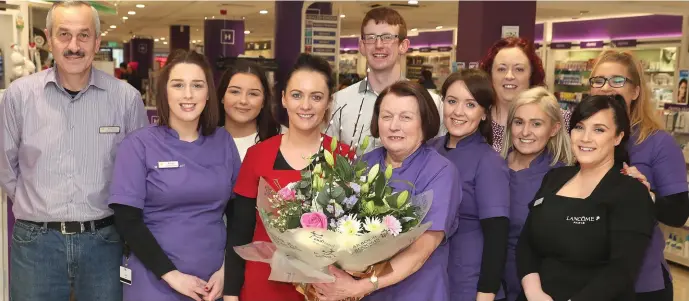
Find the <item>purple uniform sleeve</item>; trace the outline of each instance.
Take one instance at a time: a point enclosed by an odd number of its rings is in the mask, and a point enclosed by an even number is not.
[[[459,173],[454,165],[449,163],[440,169],[427,186],[426,191],[433,190],[433,199],[431,207],[424,221],[425,222],[429,221],[433,223],[428,231],[444,231],[446,240],[453,235],[457,225],[455,221],[458,209],[462,199],[461,181],[459,177]]]
[[[147,170],[145,158],[145,149],[143,144],[137,136],[129,135],[122,141],[118,147],[115,160],[108,204],[120,204],[142,209],[144,208],[144,203],[146,196],[146,182]]]
[[[688,191],[686,167],[683,154],[680,148],[671,136],[664,132],[655,133],[658,137],[654,147],[654,156],[651,163],[655,189],[660,195],[665,196]]]
[[[509,185],[509,172],[505,160],[501,158],[497,152],[490,150],[490,154],[484,155],[479,163],[475,181],[475,188],[476,200],[478,207],[478,215],[480,220],[497,217],[509,217],[510,210],[509,205],[510,198]]]

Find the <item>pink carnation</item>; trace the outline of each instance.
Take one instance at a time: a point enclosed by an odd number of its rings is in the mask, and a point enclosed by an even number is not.
[[[327,216],[320,212],[313,212],[311,213],[305,213],[301,216],[300,221],[302,228],[314,228],[327,229]]]
[[[288,187],[284,187],[278,191],[278,194],[281,199],[286,201],[290,200],[294,200],[296,195],[294,190],[293,190]]]
[[[402,231],[402,227],[400,223],[395,217],[391,215],[388,215],[383,218],[383,223],[391,234],[396,237]]]

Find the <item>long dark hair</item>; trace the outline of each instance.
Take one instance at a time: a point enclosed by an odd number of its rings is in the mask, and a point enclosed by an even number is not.
[[[157,112],[160,119],[158,124],[169,127],[170,113],[170,109],[168,101],[167,86],[171,71],[176,65],[183,63],[197,65],[202,69],[205,75],[208,88],[208,100],[200,116],[198,127],[200,128],[202,135],[207,136],[211,135],[216,130],[219,117],[219,113],[216,107],[211,104],[218,102],[217,97],[212,92],[215,88],[210,65],[205,56],[194,51],[182,51],[176,51],[168,57],[169,60],[162,69],[156,83],[157,87],[156,102]]]
[[[496,94],[489,74],[479,69],[464,69],[450,75],[445,81],[441,89],[441,96],[444,103],[449,88],[457,81],[463,81],[470,93],[479,105],[484,109],[486,117],[485,120],[481,120],[478,126],[478,130],[488,144],[493,145],[492,118],[490,111],[496,100]]]
[[[241,73],[254,75],[260,80],[263,91],[263,106],[256,118],[257,132],[256,142],[263,141],[280,133],[281,129],[279,124],[275,121],[271,113],[270,104],[272,97],[271,89],[265,72],[257,63],[241,59],[234,62],[223,74],[218,85],[217,94],[219,110],[224,115],[219,119],[218,126],[224,127],[226,114],[222,100],[228,88],[230,82],[233,76]]]
[[[585,98],[575,107],[570,120],[570,126],[569,131],[570,135],[573,128],[579,123],[587,119],[602,110],[611,109],[613,113],[614,122],[616,127],[615,134],[624,133],[620,143],[614,148],[614,159],[616,164],[620,164],[623,162],[629,162],[629,156],[627,150],[627,142],[631,136],[629,116],[627,112],[626,103],[624,99],[621,95],[616,94],[611,96],[607,95],[593,95]]]
[[[290,79],[296,71],[305,70],[317,72],[323,75],[326,79],[326,83],[328,90],[328,104],[330,105],[333,99],[332,95],[333,95],[335,88],[335,80],[333,76],[332,66],[322,57],[302,53],[299,56],[293,68],[289,72],[286,77],[284,83],[280,85],[279,92],[284,92]],[[288,126],[289,122],[287,111],[282,105],[281,99],[282,97],[281,93],[276,93],[272,104],[273,110],[273,115],[275,120],[282,125]],[[323,121],[327,122],[330,117],[330,109],[327,109]]]

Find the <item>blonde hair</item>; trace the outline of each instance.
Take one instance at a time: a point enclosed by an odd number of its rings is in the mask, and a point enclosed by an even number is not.
[[[599,55],[594,65],[592,74],[594,74],[601,64],[610,62],[620,64],[626,67],[630,78],[633,84],[640,88],[639,97],[631,102],[629,115],[631,128],[638,127],[638,137],[635,142],[637,145],[641,143],[652,134],[657,131],[663,130],[663,126],[655,115],[650,90],[645,80],[644,68],[631,52],[624,51],[606,50]]]
[[[550,119],[554,124],[559,123],[560,127],[557,133],[554,137],[550,137],[546,145],[546,148],[553,158],[549,166],[553,166],[559,161],[567,165],[572,165],[574,160],[570,144],[570,140],[561,111],[555,96],[543,87],[538,86],[530,89],[523,92],[519,95],[517,100],[510,105],[501,154],[503,158],[507,158],[508,152],[513,146],[512,139],[511,124],[513,123],[517,109],[523,106],[531,104],[536,104]]]

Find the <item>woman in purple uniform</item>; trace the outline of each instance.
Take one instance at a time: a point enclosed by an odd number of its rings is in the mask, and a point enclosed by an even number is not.
[[[431,143],[437,151],[456,165],[462,176],[463,199],[459,211],[459,223],[457,232],[450,242],[450,259],[448,270],[451,283],[450,292],[452,301],[490,301],[504,299],[504,291],[501,286],[506,255],[507,239],[509,228],[509,173],[504,159],[492,148],[491,109],[496,98],[488,74],[478,69],[467,69],[450,75],[443,84],[441,91],[443,102],[443,122],[448,131],[446,136],[434,139]]]
[[[131,270],[131,284],[124,286],[124,301],[165,300],[216,300],[222,297],[224,281],[224,265],[226,238],[226,227],[223,221],[224,212],[238,174],[241,162],[239,154],[231,135],[225,129],[217,127],[219,114],[210,65],[200,53],[181,51],[162,70],[158,82],[157,106],[160,124],[141,129],[128,135],[118,147],[108,202],[115,213],[115,225],[131,251],[125,253],[124,266]]]
[[[529,211],[528,205],[533,199],[546,173],[553,168],[573,164],[573,158],[568,136],[556,97],[542,87],[536,87],[521,93],[515,102],[510,106],[504,144],[502,150],[502,156],[506,161],[509,168],[510,178],[510,226],[508,242],[508,250],[504,278],[506,286],[507,301],[515,301],[522,289],[516,268],[516,244]]]
[[[689,202],[687,176],[684,158],[680,148],[671,135],[664,131],[654,112],[654,103],[651,99],[652,95],[647,85],[643,67],[630,53],[609,50],[601,53],[594,66],[590,82],[592,95],[605,95],[618,94],[624,97],[631,122],[631,136],[628,142],[630,164],[622,169],[623,173],[641,180],[654,195],[658,221],[673,227],[682,227],[689,216]],[[661,229],[656,226],[636,283],[637,301],[673,301],[673,289],[668,267],[663,254],[665,245]]]
[[[400,81],[383,90],[376,100],[371,123],[371,132],[374,137],[379,138],[383,146],[364,155],[362,159],[371,166],[378,164],[384,166],[390,164],[393,168],[392,179],[412,182],[414,186],[414,193],[419,194],[429,190],[433,192],[433,199],[431,207],[423,222],[432,222],[432,226],[407,248],[389,259],[393,271],[376,279],[370,278],[356,280],[342,271],[333,270],[337,280],[333,283],[315,284],[319,300],[334,301],[367,295],[363,300],[368,301],[417,301],[422,300],[445,301],[457,300],[448,295],[450,285],[447,268],[450,245],[445,242],[452,237],[457,226],[457,210],[462,199],[459,174],[454,165],[434,150],[426,141],[437,135],[440,125],[439,113],[429,92],[419,84],[411,81]],[[409,189],[405,184],[397,185],[393,183],[394,190]]]

